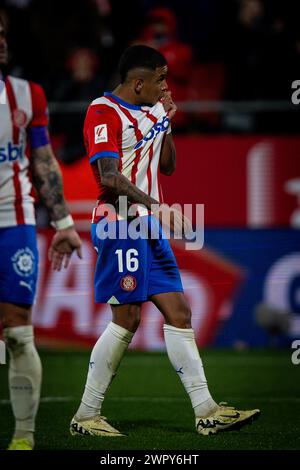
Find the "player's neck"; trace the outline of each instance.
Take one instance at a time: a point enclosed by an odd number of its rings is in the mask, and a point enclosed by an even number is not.
[[[129,104],[136,105],[140,106],[141,104],[137,99],[137,97],[133,94],[132,90],[125,86],[121,84],[120,84],[113,90],[113,94]]]

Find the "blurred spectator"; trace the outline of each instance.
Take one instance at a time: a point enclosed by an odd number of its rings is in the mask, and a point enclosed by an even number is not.
[[[97,26],[95,33],[95,39],[92,46],[98,52],[102,59],[101,72],[104,77],[104,83],[110,83],[111,77],[115,70],[120,56],[124,49],[132,40],[138,36],[140,28],[141,21],[143,17],[142,12],[142,0],[130,0],[130,12],[134,12],[134,14],[129,14],[129,3],[118,0],[90,0],[95,8],[95,18]]]
[[[299,75],[300,55],[297,55],[297,47],[298,29],[293,24],[293,16],[297,17],[297,8],[292,4],[285,5],[281,2],[274,2],[258,0],[239,0],[235,23],[229,26],[230,33],[226,42],[226,52],[225,56],[226,70],[226,82],[225,99],[241,101],[290,101],[291,89],[291,84]],[[246,131],[267,132],[294,132],[299,125],[297,113],[285,112],[275,113],[270,111],[245,115],[231,115],[231,119],[241,123],[246,119],[248,123],[245,127]]]
[[[0,10],[4,10],[8,25],[11,60],[7,70],[17,76],[36,81],[43,85],[49,100],[64,101],[90,99],[109,84],[114,85],[117,80],[112,76],[116,68],[118,58],[127,45],[134,41],[155,47],[166,56],[169,66],[169,86],[176,102],[230,101],[279,100],[290,101],[291,83],[300,77],[300,38],[298,20],[300,13],[300,3],[278,0],[186,0],[183,9],[182,0],[130,0],[130,11],[135,13],[128,16],[128,3],[117,0],[87,0],[75,4],[76,8],[67,2],[59,0],[0,0]],[[298,113],[288,111],[251,113],[234,109],[225,113],[221,122],[220,113],[195,112],[177,112],[175,130],[216,131],[220,130],[276,132],[298,132]],[[66,65],[65,59],[69,51],[78,49],[78,45],[86,50],[92,49],[97,56],[101,57],[101,78],[89,63],[90,59],[82,54],[71,59],[84,65]],[[86,74],[95,74],[95,80],[88,78]],[[72,66],[77,70],[73,77]],[[54,124],[58,121],[55,115]],[[67,121],[71,121],[70,113]]]
[[[110,0],[94,0],[94,4],[95,3],[100,16],[105,17],[110,15],[112,11],[111,3]]]
[[[103,82],[101,77],[98,73],[99,69],[99,59],[92,50],[85,48],[77,48],[71,52],[67,58],[65,67],[67,73],[64,79],[61,79],[52,96],[52,100],[59,103],[78,102],[88,103],[99,96],[103,95]],[[65,163],[71,163],[77,160],[85,153],[82,135],[83,122],[86,110],[84,103],[82,109],[76,110],[72,112],[60,112],[54,115],[52,119],[52,132],[62,136],[62,144],[57,153],[58,158]]]
[[[226,59],[227,63],[227,77],[226,98],[230,100],[247,100],[263,98],[264,84],[264,76],[262,72],[264,68],[264,60],[266,48],[267,30],[264,13],[264,6],[261,0],[240,0],[236,21],[228,35]]]
[[[188,97],[190,82],[194,67],[193,56],[193,51],[191,46],[180,41],[177,37],[177,20],[174,13],[170,8],[154,8],[149,12],[140,39],[135,43],[142,43],[152,47],[158,50],[165,56],[168,63],[168,76],[167,80],[169,88],[172,92],[172,96],[175,102],[187,101]],[[188,116],[186,112],[178,111],[174,119],[176,129],[183,128],[188,125]]]

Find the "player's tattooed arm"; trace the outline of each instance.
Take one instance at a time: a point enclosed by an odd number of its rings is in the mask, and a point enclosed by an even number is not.
[[[31,159],[31,168],[34,186],[41,200],[48,210],[50,218],[54,221],[59,220],[67,216],[69,212],[64,198],[62,177],[60,169],[51,147],[50,145],[45,145],[32,150]]]
[[[123,175],[118,170],[119,163],[117,159],[104,157],[97,160],[97,162],[101,178],[101,183],[108,188],[115,192],[116,196],[125,195],[127,196],[129,201],[138,204],[142,204],[149,209],[151,209],[154,216],[159,219],[164,229],[170,229],[175,233],[181,234],[183,229],[185,234],[191,230],[191,222],[180,212],[175,210],[164,204],[160,205],[159,202],[149,196],[134,185]]]
[[[109,157],[105,157],[97,160],[99,170],[101,179],[101,183],[106,187],[110,189],[118,196],[122,195],[126,195],[129,201],[133,203],[143,204],[145,206],[150,209],[152,204],[159,204],[159,202],[142,191],[133,184],[123,175],[119,171],[119,162],[117,159]]]
[[[176,150],[174,142],[171,133],[165,135],[162,147],[160,159],[160,170],[162,174],[169,176],[175,171],[176,165]]]
[[[51,221],[60,221],[69,215],[69,211],[64,198],[62,177],[60,169],[50,145],[45,145],[32,150],[31,157],[31,169],[34,186],[41,200],[48,210]],[[74,224],[66,227],[58,229],[52,239],[48,254],[50,260],[54,269],[60,271],[62,267],[67,268],[69,264],[73,251],[76,250],[78,257],[82,258],[81,249],[81,241],[79,236],[75,229]]]

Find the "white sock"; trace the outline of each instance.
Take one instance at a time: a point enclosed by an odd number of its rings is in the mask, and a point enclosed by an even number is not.
[[[206,417],[216,410],[218,406],[212,398],[209,391],[202,363],[196,343],[193,329],[184,329],[178,328],[165,324],[163,328],[168,356],[181,381],[191,400],[196,417]]]
[[[42,371],[41,362],[37,351],[34,344],[33,325],[5,328],[3,332],[4,338],[6,342],[10,357],[9,368],[9,384],[11,404],[16,423],[14,438],[26,438],[30,440],[32,444],[34,443],[33,434],[35,430],[35,419],[39,405]]]
[[[101,408],[105,393],[115,375],[122,358],[135,334],[114,323],[110,322],[105,330],[93,348],[90,359],[89,368],[85,389],[80,406],[76,414],[77,419],[85,419],[100,414]]]

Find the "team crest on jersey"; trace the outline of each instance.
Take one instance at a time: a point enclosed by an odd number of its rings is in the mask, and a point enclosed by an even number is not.
[[[33,273],[35,269],[35,257],[33,253],[30,249],[30,248],[27,247],[23,249],[20,249],[15,253],[11,259],[13,264],[13,267],[16,273],[21,276],[26,277],[31,276]]]
[[[137,283],[136,278],[130,275],[127,275],[123,277],[120,282],[121,288],[126,291],[133,291],[136,287]]]
[[[15,109],[12,114],[12,119],[14,126],[18,127],[19,128],[23,128],[26,126],[27,120],[27,115],[24,110],[20,109]]]
[[[95,144],[97,144],[101,142],[106,142],[108,141],[107,134],[107,125],[105,124],[100,124],[102,125],[95,126],[94,131],[95,140]]]

